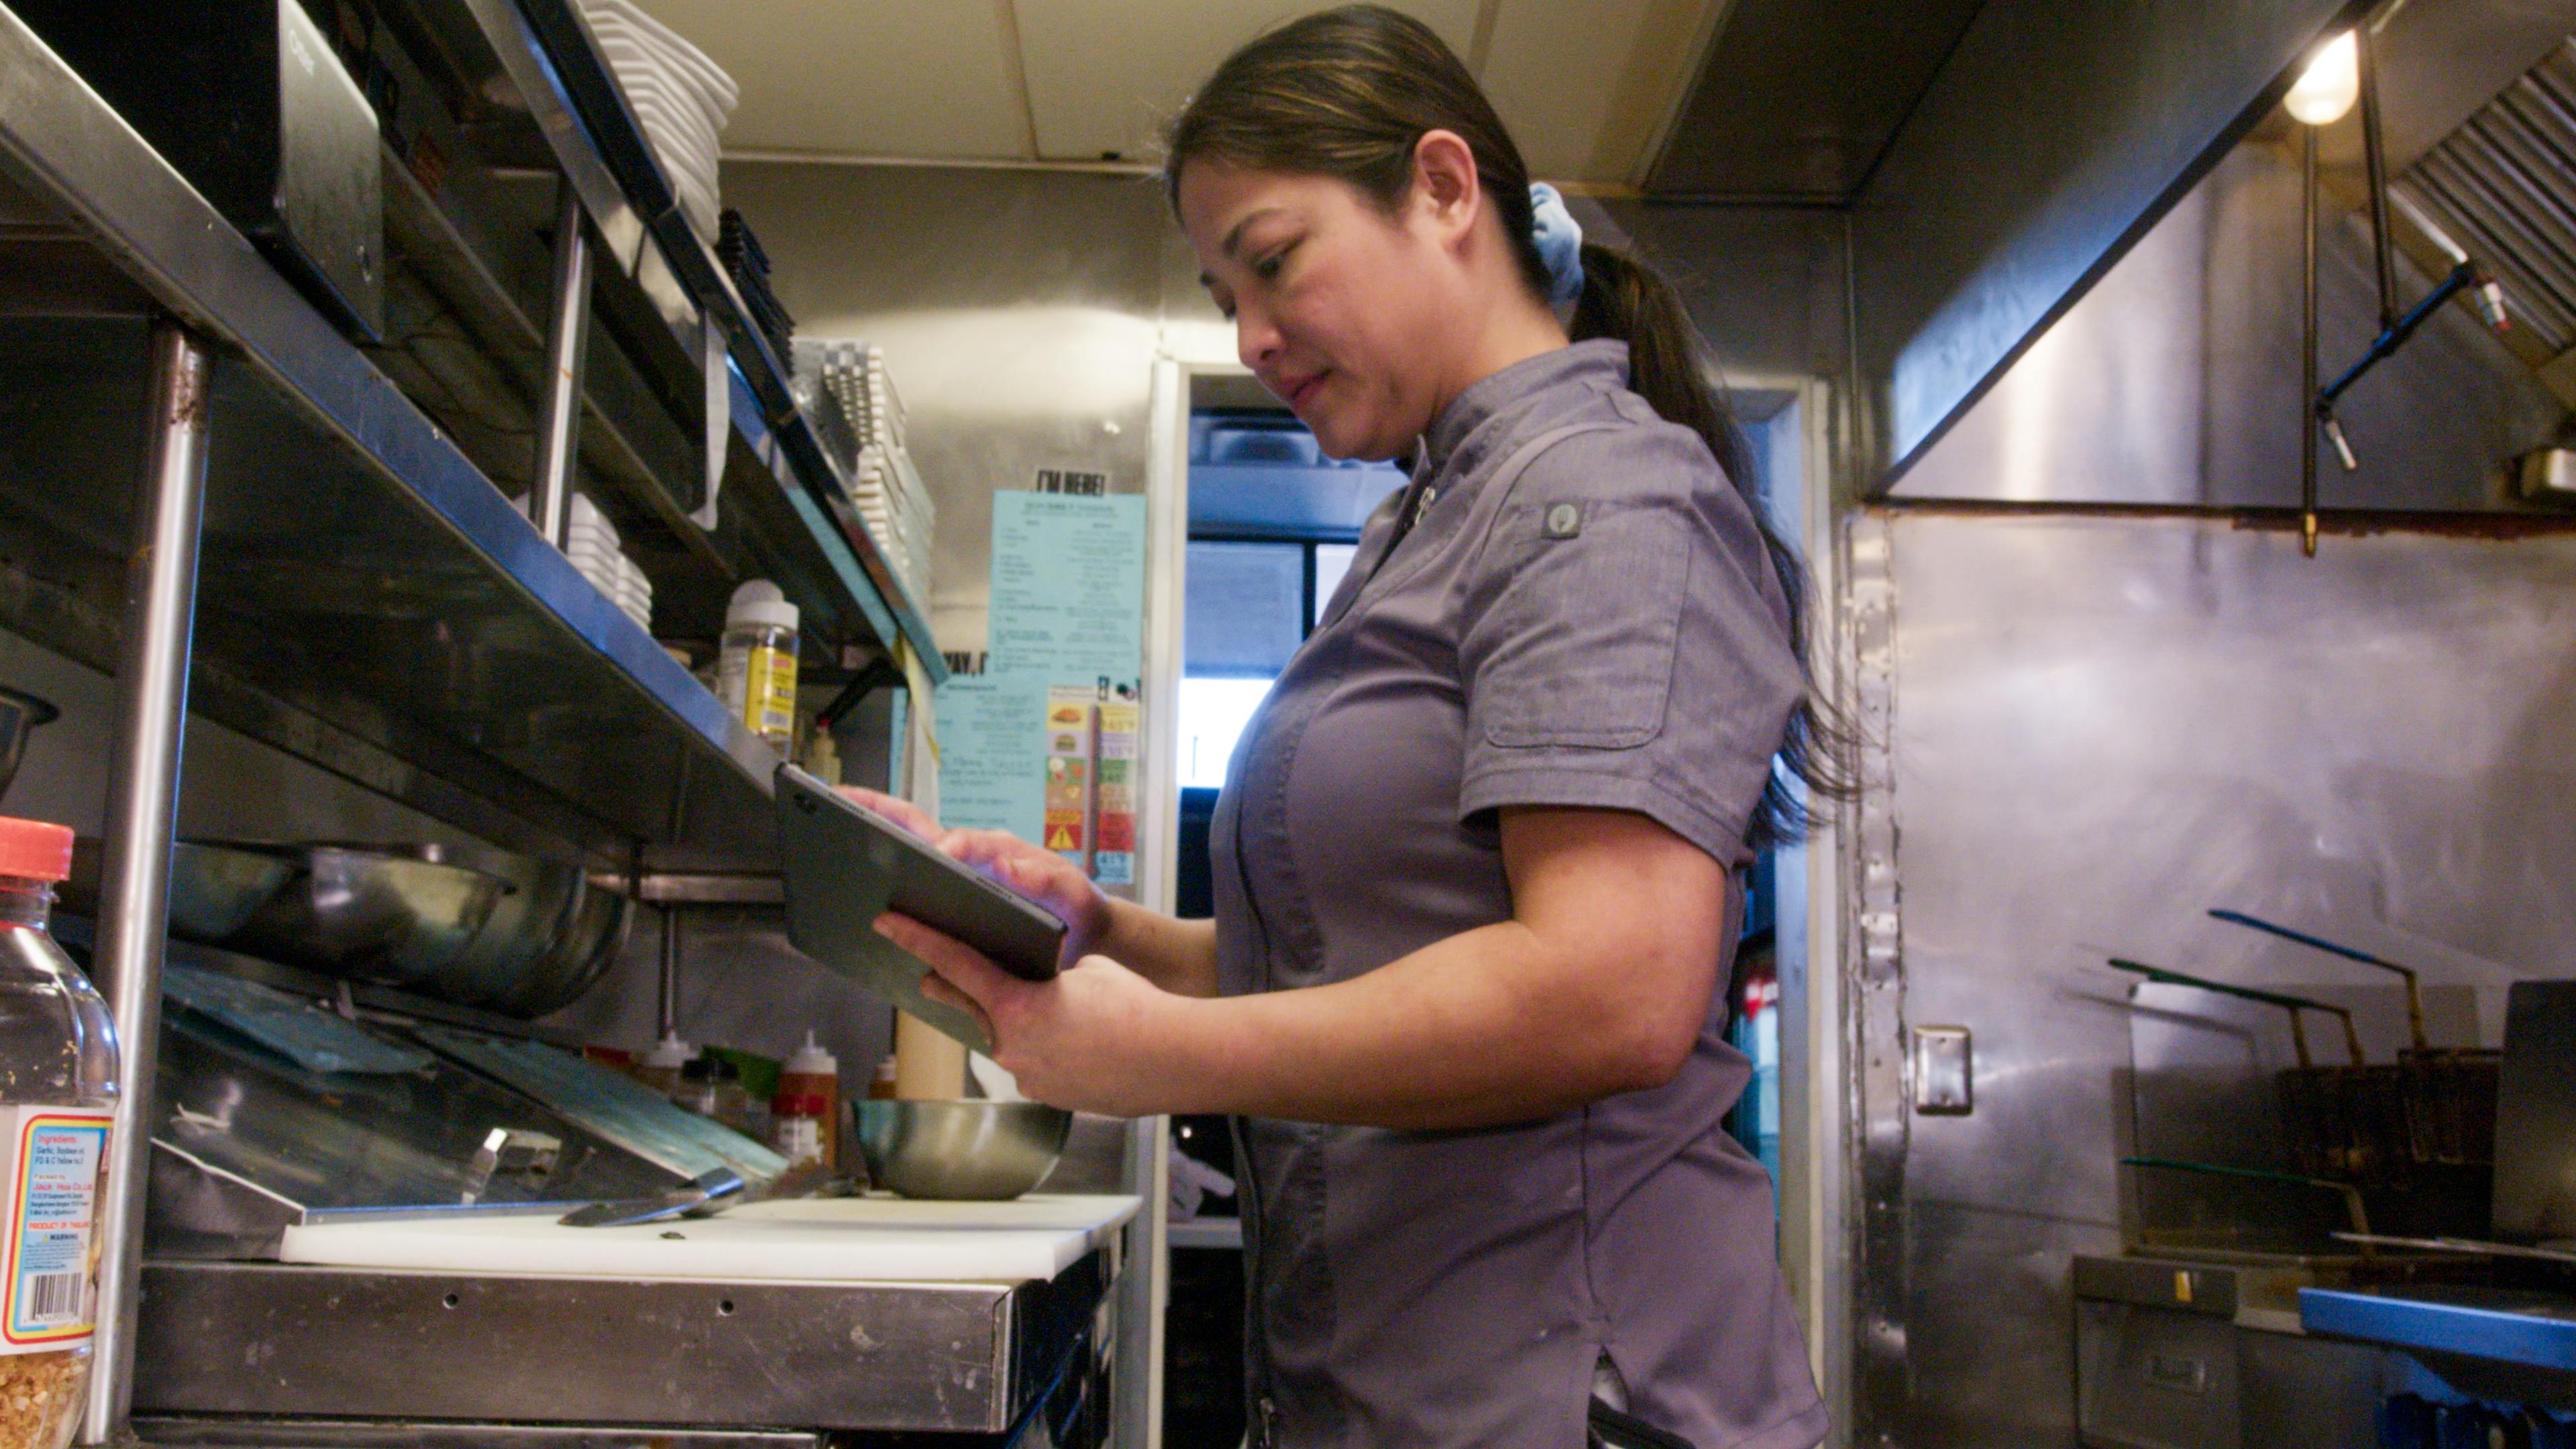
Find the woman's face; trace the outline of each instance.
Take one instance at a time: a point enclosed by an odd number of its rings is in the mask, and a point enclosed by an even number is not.
[[[1440,224],[1410,203],[1390,218],[1350,184],[1329,177],[1256,171],[1217,160],[1192,160],[1182,171],[1177,191],[1180,216],[1214,301],[1236,324],[1240,360],[1314,432],[1325,454],[1336,458],[1391,459],[1408,449],[1445,403],[1441,317],[1459,317],[1456,268],[1444,265]]]

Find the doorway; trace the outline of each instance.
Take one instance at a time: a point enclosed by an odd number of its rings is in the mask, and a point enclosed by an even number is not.
[[[1237,364],[1167,358],[1157,365],[1149,504],[1152,531],[1147,642],[1149,696],[1178,706],[1151,710],[1140,827],[1147,835],[1145,901],[1180,915],[1208,909],[1194,882],[1189,911],[1181,910],[1182,873],[1206,858],[1206,821],[1244,719],[1321,610],[1358,528],[1383,491],[1358,499],[1377,480],[1354,480],[1330,530],[1256,511],[1259,498],[1201,500],[1201,489],[1221,491],[1231,475],[1208,471],[1219,426],[1255,431],[1265,413],[1282,435],[1295,426]],[[1749,1053],[1764,1070],[1748,1111],[1733,1124],[1773,1170],[1780,1209],[1780,1256],[1829,1404],[1848,1405],[1848,1286],[1841,1255],[1848,1191],[1838,1085],[1845,1071],[1840,955],[1843,910],[1841,850],[1829,819],[1770,856],[1768,879],[1754,884],[1747,927],[1766,930],[1770,970],[1757,999],[1746,1001]],[[1764,510],[1778,533],[1796,543],[1810,573],[1810,628],[1830,642],[1842,578],[1831,476],[1834,413],[1829,385],[1813,378],[1736,378],[1728,391],[1762,468]],[[1269,602],[1252,611],[1248,639],[1205,617],[1192,584],[1200,570],[1236,573],[1235,587]],[[1176,1261],[1170,1280],[1173,1328],[1200,1309],[1204,1285]],[[1818,649],[1819,688],[1839,691],[1835,643]],[[1286,545],[1280,552],[1228,555],[1209,545]],[[1294,440],[1273,436],[1228,447],[1288,450]],[[1158,1245],[1207,1242],[1183,1224]],[[1197,1123],[1182,1148],[1217,1151]],[[1156,1380],[1171,1363],[1157,1342]],[[1184,753],[1184,717],[1198,747]],[[1184,682],[1196,679],[1195,700],[1183,702]],[[1388,468],[1383,487],[1403,482]]]

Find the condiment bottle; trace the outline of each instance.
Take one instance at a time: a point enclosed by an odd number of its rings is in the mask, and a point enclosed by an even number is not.
[[[785,599],[777,584],[756,578],[740,585],[732,595],[718,656],[719,699],[746,728],[786,754],[792,752],[796,718],[798,607]]]
[[[8,1449],[65,1449],[86,1399],[96,1307],[97,1215],[103,1202],[119,1049],[109,1007],[48,934],[53,888],[69,874],[74,832],[58,824],[0,817],[0,1185],[7,1193],[0,1201],[0,1293],[0,1445]]]
[[[743,1133],[749,1131],[749,1100],[742,1085],[738,1066],[720,1057],[702,1055],[686,1063],[672,1101],[685,1109]]]
[[[837,1060],[820,1046],[810,1028],[805,1044],[783,1064],[776,1093],[771,1102],[773,1146],[792,1163],[820,1159],[828,1172],[838,1171],[837,1126],[839,1115]]]
[[[667,1097],[674,1096],[680,1084],[682,1070],[696,1054],[694,1047],[673,1033],[664,1037],[645,1053],[634,1072],[636,1079]]]
[[[869,1100],[895,1100],[898,1096],[899,1068],[898,1059],[894,1053],[888,1052],[879,1061],[868,1083],[866,1095]]]

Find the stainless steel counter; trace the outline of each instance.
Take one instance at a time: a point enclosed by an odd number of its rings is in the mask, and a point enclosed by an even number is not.
[[[1068,1376],[1096,1373],[1094,1320],[1116,1271],[1111,1253],[1095,1250],[1050,1282],[799,1284],[516,1278],[217,1262],[147,1261],[134,1394],[139,1419],[253,1415],[271,1419],[477,1420],[523,1424],[662,1425],[1006,1433]]]

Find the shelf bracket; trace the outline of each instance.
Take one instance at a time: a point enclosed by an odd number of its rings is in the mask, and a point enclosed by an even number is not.
[[[702,434],[703,464],[702,503],[690,517],[705,532],[714,533],[719,523],[719,499],[732,429],[730,362],[723,329],[712,309],[704,310],[701,323],[704,407]]]
[[[548,325],[546,368],[537,432],[531,519],[546,539],[559,549],[564,546],[568,503],[577,457],[588,334],[592,263],[582,203],[569,177],[559,187]]]
[[[816,716],[815,726],[818,731],[829,731],[847,714],[877,689],[887,687],[908,687],[905,672],[889,660],[879,659],[872,662],[849,682]]]
[[[149,1143],[148,1105],[154,1100],[171,847],[183,747],[209,431],[212,365],[204,342],[176,321],[162,319],[152,329],[151,437],[135,547],[129,563],[130,601],[118,677],[119,710],[110,768],[104,868],[94,969],[112,1007],[119,1046],[116,1109],[109,1144],[108,1190],[99,1206],[99,1274],[93,1376],[79,1439],[90,1446],[111,1443],[123,1433],[131,1402]]]

